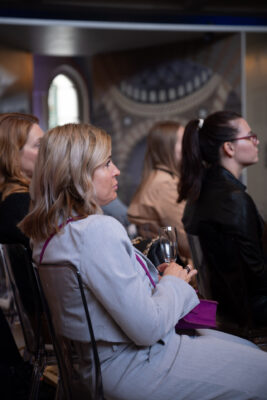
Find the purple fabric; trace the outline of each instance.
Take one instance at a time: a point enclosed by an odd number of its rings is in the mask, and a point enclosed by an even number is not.
[[[175,327],[177,330],[184,329],[190,329],[211,328],[216,328],[216,315],[217,307],[218,303],[216,301],[200,299],[200,303],[177,323]],[[145,271],[152,284],[155,289],[156,285],[151,276],[147,268],[141,258],[137,253],[136,258]]]
[[[200,299],[200,303],[190,312],[181,319],[178,322],[175,327],[177,329],[190,329],[211,328],[216,328],[216,315],[217,307],[218,303],[216,301]]]
[[[146,273],[146,274],[150,280],[150,281],[154,288],[156,287],[156,285],[154,281],[149,272],[149,271],[145,265],[141,258],[138,254],[136,254],[136,258],[137,260],[145,271]]]

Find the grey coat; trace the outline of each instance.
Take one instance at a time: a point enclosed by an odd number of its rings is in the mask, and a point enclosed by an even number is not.
[[[70,262],[77,266],[88,289],[87,296],[96,339],[98,342],[105,394],[108,399],[140,400],[205,399],[212,399],[219,395],[221,399],[267,399],[267,380],[261,376],[267,377],[267,355],[245,341],[219,332],[205,331],[199,332],[199,336],[192,337],[175,334],[174,327],[178,320],[190,311],[198,303],[198,299],[192,287],[182,280],[173,276],[165,276],[159,282],[156,268],[145,257],[144,259],[157,285],[154,289],[135,255],[137,251],[132,245],[122,225],[114,218],[102,215],[93,215],[81,220],[69,223],[62,232],[52,238],[45,251],[43,263],[59,263]],[[62,324],[68,336],[82,339],[84,334],[79,328],[79,310],[71,309],[73,317],[71,324],[62,316]],[[35,243],[33,250],[34,261],[38,263],[43,243]],[[223,384],[220,380],[224,375]]]

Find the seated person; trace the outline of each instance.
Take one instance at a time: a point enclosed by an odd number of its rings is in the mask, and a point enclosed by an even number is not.
[[[184,129],[179,123],[170,121],[156,123],[151,129],[147,138],[147,149],[144,162],[144,168],[141,182],[134,196],[128,209],[128,219],[137,226],[138,232],[142,237],[147,238],[156,237],[160,227],[171,225],[177,227],[179,253],[183,260],[187,260],[191,258],[190,250],[183,224],[181,219],[183,214],[185,203],[177,204],[177,187],[179,180],[179,167],[181,155],[181,146]]]
[[[226,316],[244,325],[256,324],[267,324],[267,266],[265,262],[262,244],[263,223],[256,206],[239,179],[243,169],[258,162],[258,147],[259,141],[246,121],[238,114],[226,111],[219,111],[207,117],[204,121],[195,119],[189,122],[186,127],[182,147],[181,177],[179,187],[179,201],[187,200],[183,221],[186,232],[199,237],[200,242],[209,271],[212,297],[219,302],[218,310]]]
[[[0,243],[21,243],[29,249],[29,240],[17,227],[17,225],[29,211],[30,196],[29,195],[29,185],[43,132],[38,124],[38,120],[35,116],[18,113],[6,113],[0,115]],[[10,398],[18,398],[18,396],[26,395],[29,390],[31,367],[27,364],[25,364],[18,350],[11,331],[3,313],[0,309],[0,319],[1,343],[0,360],[1,376],[4,377],[4,381]],[[33,309],[32,298],[27,296],[31,291],[28,279],[24,279],[25,275],[25,271],[19,269],[14,272],[20,288],[24,294],[25,305],[31,310]],[[2,387],[3,393],[6,391],[2,385]]]
[[[246,340],[220,332],[209,330],[200,330],[193,336],[175,334],[176,322],[195,307],[199,301],[194,290],[188,283],[197,272],[191,268],[184,269],[176,263],[160,264],[159,269],[163,275],[160,279],[157,270],[149,260],[134,248],[123,226],[114,218],[102,214],[101,207],[116,198],[118,169],[111,160],[111,138],[101,129],[85,124],[68,124],[50,130],[42,141],[31,186],[32,202],[31,211],[19,225],[23,232],[32,239],[34,260],[39,265],[41,257],[44,264],[70,263],[79,268],[84,284],[86,298],[90,299],[91,317],[101,365],[104,393],[107,398],[124,400],[183,399],[265,399],[267,391],[267,354]],[[63,319],[71,338],[81,340],[76,328],[77,315],[69,312],[67,306],[66,313],[57,316]],[[91,368],[83,372],[90,373],[89,382],[93,381]],[[154,280],[155,288],[150,279]]]
[[[7,244],[12,244],[19,243],[25,246],[28,250],[31,257],[31,250],[29,244],[29,240],[20,230],[17,225],[29,211],[30,198],[29,191],[29,186],[33,171],[41,140],[44,133],[38,124],[38,120],[35,116],[17,113],[0,114],[0,218],[0,243]],[[34,275],[26,278],[24,269],[19,268],[14,271],[16,281],[23,298],[24,305],[29,312],[33,311],[34,307],[31,294],[32,289],[31,284]]]
[[[29,240],[16,226],[28,212],[30,203],[29,186],[34,166],[43,132],[38,123],[38,119],[34,116],[17,113],[8,113],[4,114],[0,114],[0,243],[20,243],[28,247],[29,245]]]

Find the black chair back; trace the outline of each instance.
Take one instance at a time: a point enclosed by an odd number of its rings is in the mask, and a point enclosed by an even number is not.
[[[51,334],[59,366],[62,385],[66,400],[85,399],[104,400],[100,363],[98,353],[88,306],[88,300],[87,291],[84,291],[84,286],[78,269],[72,265],[53,265],[44,264],[34,267],[43,303],[44,309],[47,315]]]
[[[198,270],[197,279],[197,286],[200,296],[206,299],[212,299],[212,295],[210,283],[210,275],[209,270],[205,261],[203,252],[200,243],[198,235],[187,234],[187,236],[192,256],[194,267]]]
[[[4,261],[3,250],[2,245],[0,245],[0,300],[0,307],[12,323],[13,319],[13,318],[16,314],[14,303],[14,298],[8,275],[6,264],[5,259]]]
[[[26,256],[22,263],[19,255],[19,261],[14,267],[15,261],[15,257],[14,253],[10,258],[11,252],[11,245],[1,245],[0,252],[1,262],[5,264],[9,279],[14,298],[15,303],[23,333],[24,340],[27,354],[26,353],[25,358],[30,357],[36,354],[38,346],[37,339],[35,334],[30,316],[26,309],[25,304],[22,299],[21,291],[18,286],[16,276],[15,270],[21,270],[27,277],[27,270],[24,266],[24,262],[27,263],[29,262]],[[19,245],[16,248],[18,252],[24,259],[24,250],[23,246]],[[13,251],[15,248],[14,244]]]
[[[0,244],[0,254],[1,262],[5,263],[13,294],[15,303],[19,318],[25,344],[24,358],[29,360],[33,366],[33,372],[31,385],[29,399],[39,399],[40,381],[44,373],[45,367],[49,365],[56,365],[57,363],[48,329],[46,329],[46,321],[44,317],[40,295],[34,273],[30,254],[28,249],[21,244]]]

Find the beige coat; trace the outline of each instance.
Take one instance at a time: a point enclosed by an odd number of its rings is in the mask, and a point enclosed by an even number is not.
[[[167,168],[162,166],[166,171],[160,170],[155,170],[151,172],[147,183],[139,195],[131,203],[128,209],[128,219],[137,226],[139,234],[146,238],[157,236],[159,227],[171,225],[177,227],[179,250],[181,255],[187,259],[191,257],[188,243],[182,220],[185,204],[184,202],[178,204],[177,201],[178,196],[177,189],[178,182],[179,180],[177,176],[167,171]]]

